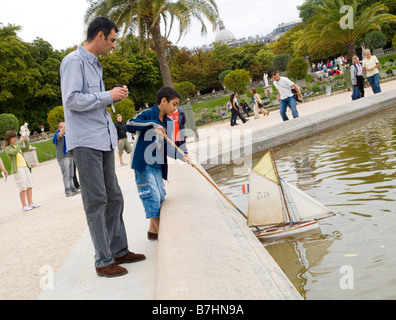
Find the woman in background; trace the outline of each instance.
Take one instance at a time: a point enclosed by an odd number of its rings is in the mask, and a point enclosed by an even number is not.
[[[23,152],[30,150],[30,146],[25,136],[21,136],[17,141],[17,134],[13,131],[7,131],[5,135],[5,140],[4,144],[5,152],[10,160],[11,162],[11,170],[10,174],[14,175],[18,190],[19,190],[20,200],[22,204],[22,211],[25,212],[29,211],[40,206],[41,205],[34,204],[32,198],[32,190],[33,184],[30,169],[24,157],[23,156]],[[26,145],[23,148],[23,142]]]

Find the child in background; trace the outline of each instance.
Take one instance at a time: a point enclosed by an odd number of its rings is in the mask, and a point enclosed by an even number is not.
[[[144,111],[134,118],[129,120],[126,125],[126,131],[133,133],[137,133],[137,137],[132,154],[132,167],[135,171],[135,180],[137,185],[139,196],[144,206],[147,219],[150,219],[150,226],[147,234],[149,240],[157,240],[159,229],[161,203],[165,200],[166,193],[163,180],[167,180],[168,174],[168,169],[167,156],[178,157],[182,157],[160,135],[172,137],[173,127],[173,122],[169,117],[177,110],[180,100],[180,95],[172,88],[168,87],[164,87],[157,92],[156,101],[157,105],[155,105],[150,109]],[[190,163],[190,159],[183,143],[184,155],[183,161]],[[183,132],[178,132],[183,136]]]
[[[40,205],[33,203],[32,196],[32,188],[33,184],[30,169],[22,153],[30,150],[30,146],[25,136],[21,136],[20,141],[17,141],[17,134],[13,131],[7,131],[5,135],[5,140],[4,144],[5,152],[10,160],[11,162],[11,170],[10,174],[14,175],[17,186],[20,193],[20,200],[22,204],[22,211],[25,212],[29,211],[40,206]],[[23,143],[25,143],[25,147],[22,147]]]

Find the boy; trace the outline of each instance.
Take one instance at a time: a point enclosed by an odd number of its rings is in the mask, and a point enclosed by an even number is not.
[[[133,133],[137,133],[137,138],[133,148],[132,157],[132,167],[135,171],[135,179],[140,197],[144,206],[147,219],[150,219],[150,226],[148,232],[148,240],[156,240],[158,236],[159,228],[160,208],[166,194],[163,180],[167,180],[168,172],[167,155],[179,158],[179,154],[163,139],[159,136],[166,136],[172,137],[173,127],[173,122],[169,117],[177,110],[180,100],[180,95],[172,88],[168,87],[164,87],[157,92],[156,101],[157,105],[155,105],[150,109],[144,111],[134,118],[129,120],[126,125],[126,131]],[[183,160],[190,163],[186,149]],[[185,143],[183,146],[185,150]]]

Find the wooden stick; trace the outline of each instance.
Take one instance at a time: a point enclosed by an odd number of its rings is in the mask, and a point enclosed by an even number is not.
[[[195,168],[214,188],[230,203],[233,207],[247,219],[247,215],[240,210],[228,197],[224,194],[212,180],[193,163],[191,163],[191,166]],[[162,134],[163,137],[184,157],[184,152],[170,139]]]

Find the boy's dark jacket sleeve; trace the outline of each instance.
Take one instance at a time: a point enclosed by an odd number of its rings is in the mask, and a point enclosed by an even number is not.
[[[151,129],[155,129],[159,124],[160,126],[160,122],[152,119],[148,119],[149,112],[143,112],[134,118],[129,120],[126,124],[126,129],[128,132],[135,133],[138,131],[146,131]]]

